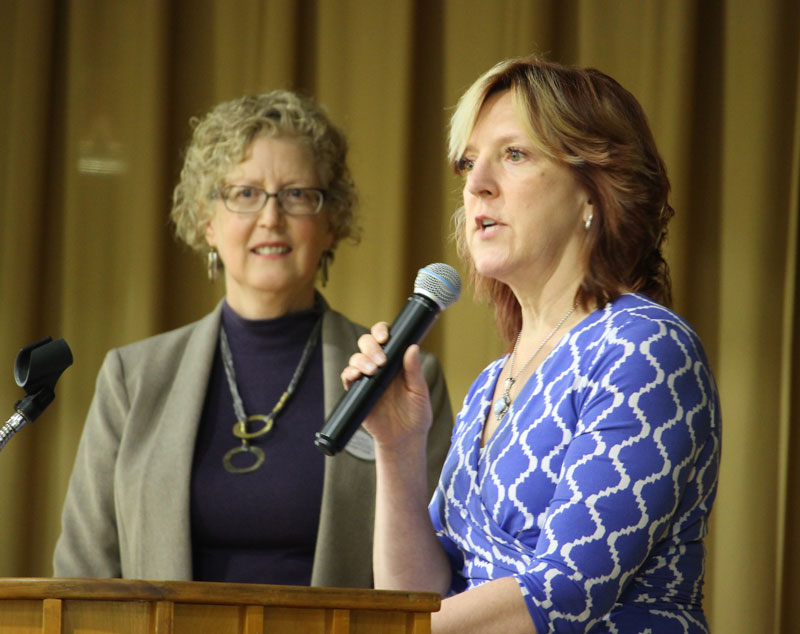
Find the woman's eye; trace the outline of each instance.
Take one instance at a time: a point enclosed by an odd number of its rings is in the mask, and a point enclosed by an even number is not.
[[[516,148],[509,148],[505,151],[508,157],[512,162],[517,162],[522,160],[525,155],[523,151]]]
[[[460,173],[471,171],[474,165],[474,160],[463,157],[457,161],[456,166],[457,171]]]
[[[291,188],[284,190],[286,198],[291,199],[298,200],[304,198],[304,190],[299,188]]]
[[[255,188],[249,187],[239,187],[235,192],[235,198],[245,200],[257,197],[258,194]]]

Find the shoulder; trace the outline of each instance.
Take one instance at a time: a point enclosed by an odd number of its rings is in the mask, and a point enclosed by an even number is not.
[[[685,319],[670,309],[639,294],[632,293],[623,295],[611,302],[604,308],[594,313],[595,318],[594,322],[603,328],[606,332],[624,330],[634,333],[639,332],[643,333],[659,329],[662,325],[683,330],[695,337],[694,331]]]
[[[325,303],[323,318],[323,340],[327,342],[354,342],[363,334],[369,330],[364,326],[351,320],[342,313],[335,310]]]
[[[572,336],[574,366],[578,374],[577,384],[584,386],[593,398],[609,398],[617,402],[627,401],[632,407],[664,412],[670,411],[670,404],[683,406],[687,412],[696,406],[716,408],[717,394],[715,380],[698,335],[687,321],[672,311],[640,295],[630,294],[622,297],[590,317],[580,331]]]
[[[589,352],[588,358],[596,359],[601,356],[616,351],[621,354],[654,354],[659,355],[680,354],[706,363],[705,354],[698,335],[686,320],[671,310],[639,294],[626,294],[589,316],[570,337],[570,342],[585,353]]]
[[[350,319],[343,314],[331,308],[328,304],[324,302],[324,310],[322,338],[324,346],[342,348],[348,350],[348,355],[357,350],[357,341],[360,336],[369,332],[367,327]],[[424,372],[429,384],[436,382],[442,374],[441,367],[437,357],[432,353],[421,350],[421,360]]]
[[[139,372],[159,375],[175,369],[181,362],[188,349],[197,347],[214,349],[218,335],[221,315],[221,303],[210,313],[196,321],[178,328],[162,333],[110,350],[106,355],[103,365],[105,370],[116,365],[127,374]]]

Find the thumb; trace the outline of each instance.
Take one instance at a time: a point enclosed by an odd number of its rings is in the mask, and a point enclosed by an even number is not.
[[[406,388],[410,391],[416,393],[424,393],[428,390],[421,364],[420,352],[420,348],[418,344],[413,344],[405,351],[403,359],[403,366]]]

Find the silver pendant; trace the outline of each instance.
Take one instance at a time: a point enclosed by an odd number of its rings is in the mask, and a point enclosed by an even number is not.
[[[496,400],[493,406],[493,411],[498,421],[500,421],[505,415],[510,407],[511,402],[510,391],[516,380],[510,376],[504,380],[504,391],[500,398]]]
[[[493,411],[498,421],[502,419],[508,410],[510,406],[510,401],[509,397],[505,393],[501,397],[496,400],[493,406]]]

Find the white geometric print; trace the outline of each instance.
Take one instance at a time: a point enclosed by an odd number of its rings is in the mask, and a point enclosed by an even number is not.
[[[716,387],[699,339],[684,319],[639,294],[627,294],[590,315],[565,335],[520,391],[484,449],[479,448],[482,430],[505,357],[490,363],[471,387],[458,417],[449,454],[430,507],[432,521],[453,565],[453,593],[511,574],[518,581],[537,632],[707,633],[708,629],[701,608],[705,552],[702,544],[716,491],[720,452],[720,411]]]

